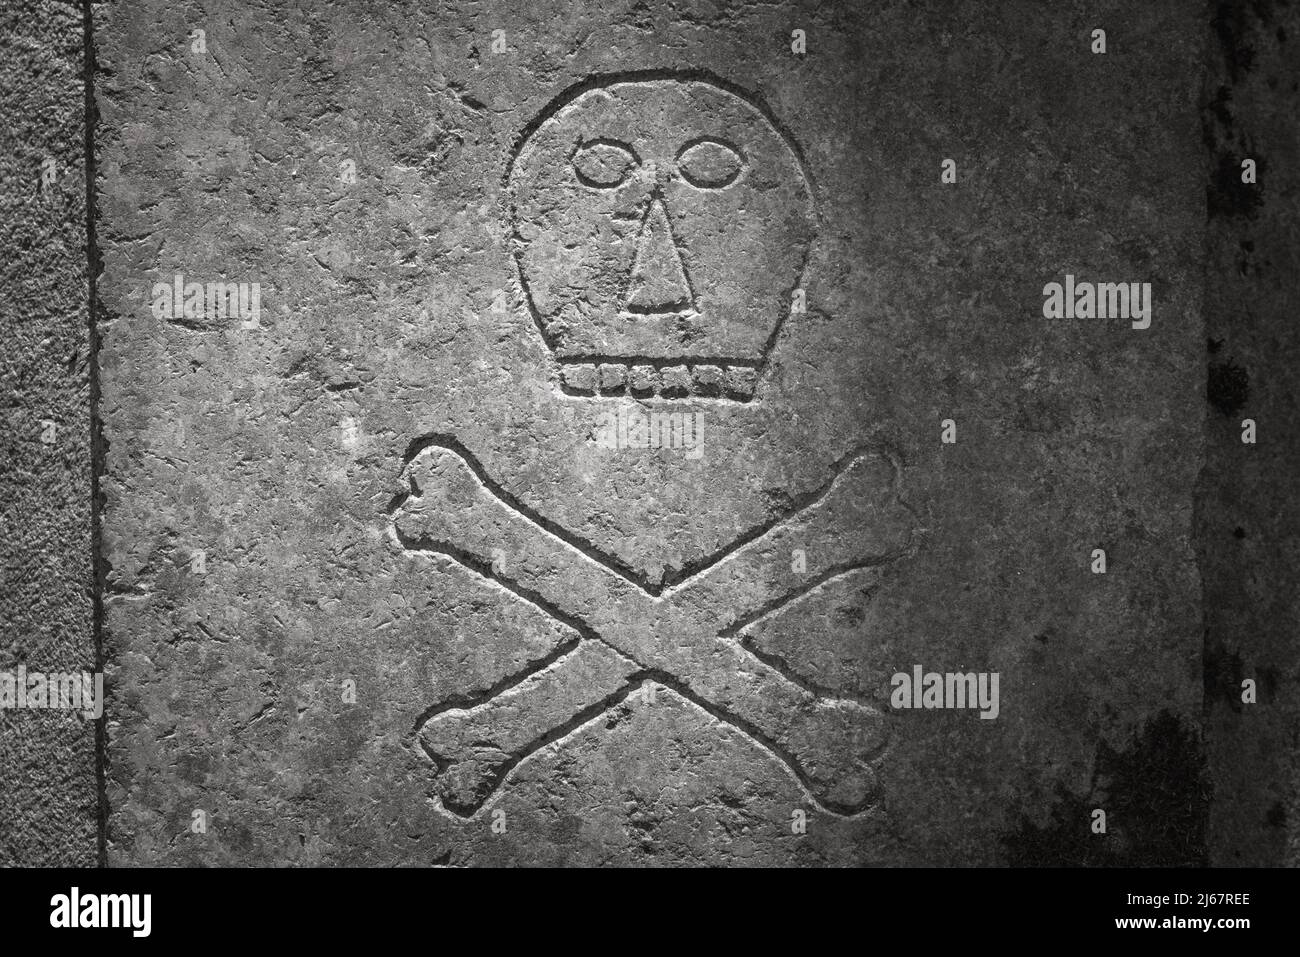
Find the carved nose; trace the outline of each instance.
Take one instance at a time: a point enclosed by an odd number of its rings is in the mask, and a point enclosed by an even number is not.
[[[631,273],[626,312],[642,314],[680,312],[695,308],[694,297],[677,247],[671,229],[665,205],[661,197],[654,197],[644,219],[638,236],[636,256]]]

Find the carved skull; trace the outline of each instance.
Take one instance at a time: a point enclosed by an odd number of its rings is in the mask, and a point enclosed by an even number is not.
[[[703,361],[757,364],[763,358],[790,307],[792,290],[799,285],[815,223],[812,193],[794,147],[761,107],[740,92],[694,78],[661,77],[583,85],[553,101],[526,133],[508,171],[510,223],[523,289],[547,340],[562,361]]]

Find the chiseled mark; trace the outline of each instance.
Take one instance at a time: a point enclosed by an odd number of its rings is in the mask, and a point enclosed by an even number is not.
[[[439,774],[434,806],[460,818],[473,818],[489,807],[516,766],[545,747],[558,745],[649,681],[662,685],[749,738],[783,764],[812,804],[839,817],[869,811],[874,795],[873,766],[887,745],[882,713],[866,701],[832,694],[796,675],[786,664],[761,657],[736,637],[744,629],[842,574],[896,560],[911,548],[913,516],[898,498],[898,463],[877,452],[861,449],[840,461],[826,485],[792,502],[784,513],[655,586],[580,537],[547,520],[499,487],[455,438],[431,435],[412,444],[403,474],[408,488],[391,504],[392,536],[409,553],[451,560],[528,602],[578,636],[475,697],[446,702],[423,713],[415,733]],[[787,561],[794,544],[802,544],[809,561],[796,573]]]
[[[563,369],[597,354],[630,367],[663,364],[749,365],[760,380],[786,319],[806,310],[802,286],[820,221],[813,178],[797,142],[760,96],[704,71],[644,70],[590,76],[559,94],[519,133],[503,176],[502,211],[522,299],[543,341]],[[753,400],[750,382],[719,390],[709,379],[679,381],[644,375],[639,392],[672,399],[681,389],[723,402]],[[594,397],[580,385],[561,380],[559,389],[567,395]],[[549,215],[561,206],[568,209],[564,218]],[[737,220],[737,206],[750,214]]]

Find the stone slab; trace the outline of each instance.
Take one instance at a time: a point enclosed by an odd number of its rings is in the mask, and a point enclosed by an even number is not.
[[[1197,100],[1203,36],[1197,10],[1175,2],[1052,11],[1030,4],[474,3],[174,4],[135,0],[100,11],[100,152],[107,583],[109,860],[116,864],[796,864],[1188,863],[1199,830],[1200,590],[1190,533],[1203,436],[1201,270],[1204,199]],[[1043,318],[1043,286],[1066,277],[1152,283],[1153,321]],[[998,673],[1000,713],[893,709],[890,676],[925,671]],[[618,366],[655,368],[658,395],[611,394]],[[565,387],[566,363],[592,368],[587,393]],[[207,283],[234,283],[234,300],[207,302]],[[1088,831],[1094,807],[1111,810],[1105,838]],[[1109,556],[1105,575],[1090,572],[1094,548]],[[1099,25],[1109,52],[1089,51]]]
[[[96,668],[92,523],[91,365],[84,72],[85,26],[79,6],[29,0],[16,0],[0,8],[0,225],[3,256],[0,268],[0,384],[3,396],[0,435],[0,672],[11,679],[20,674],[87,674]],[[95,726],[71,710],[0,709],[0,866],[93,866],[99,858],[99,806]]]

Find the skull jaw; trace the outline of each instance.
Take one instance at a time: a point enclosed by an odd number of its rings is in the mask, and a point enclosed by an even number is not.
[[[563,362],[615,360],[627,363],[645,362],[659,365],[677,363],[756,364],[762,361],[771,334],[777,324],[777,316],[772,316],[760,324],[753,317],[743,322],[717,311],[701,311],[693,308],[660,312],[636,312],[609,309],[587,312],[572,307],[561,317],[543,321],[557,357]]]

